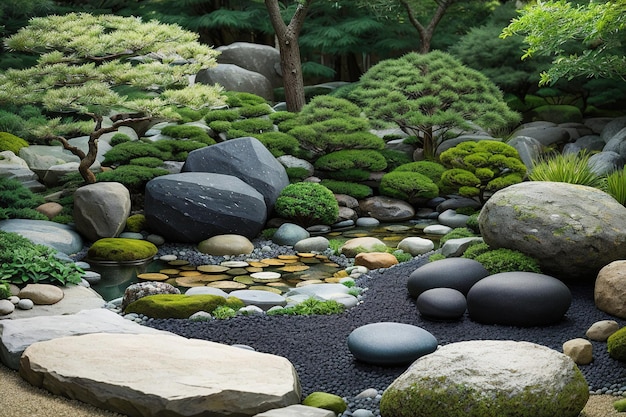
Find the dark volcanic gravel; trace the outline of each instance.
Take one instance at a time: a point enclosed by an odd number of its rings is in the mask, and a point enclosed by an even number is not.
[[[314,391],[330,392],[349,399],[368,388],[384,389],[408,367],[382,367],[369,365],[355,360],[347,348],[347,336],[356,328],[369,323],[389,321],[412,324],[426,329],[436,337],[440,345],[469,340],[504,340],[529,341],[561,351],[564,341],[585,336],[586,330],[595,322],[601,320],[615,320],[623,327],[626,323],[598,310],[593,303],[593,282],[569,284],[574,300],[564,320],[553,326],[526,328],[479,324],[466,317],[456,322],[435,322],[422,319],[417,311],[414,300],[408,297],[406,282],[411,272],[427,261],[422,257],[384,270],[372,271],[356,282],[363,288],[367,288],[362,304],[339,315],[325,316],[282,316],[238,317],[230,319],[195,322],[184,320],[151,320],[146,324],[152,327],[173,332],[186,337],[202,339],[229,344],[246,344],[258,351],[287,357],[297,369],[305,396]],[[580,367],[593,393],[617,394],[626,391],[626,365],[608,357],[606,343],[593,342],[594,360],[590,365]]]

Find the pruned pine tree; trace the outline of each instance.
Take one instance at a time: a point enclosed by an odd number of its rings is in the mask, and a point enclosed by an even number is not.
[[[66,138],[55,134],[54,128],[59,119],[52,119],[45,134],[46,139],[59,141],[67,149],[80,158],[79,172],[87,183],[96,182],[95,176],[89,169],[96,159],[99,139],[102,135],[142,121],[175,120],[181,117],[175,110],[178,105],[196,109],[224,104],[220,86],[190,85],[189,77],[200,70],[214,66],[217,52],[199,43],[196,34],[183,30],[179,26],[163,24],[155,21],[143,22],[140,18],[109,15],[92,15],[83,13],[32,18],[28,25],[6,40],[6,47],[12,50],[32,53],[38,55],[37,65],[21,70],[12,69],[0,74],[0,105],[7,103],[18,105],[39,104],[48,112],[91,117],[95,129],[91,132],[87,152],[71,145]],[[146,94],[120,95],[117,89],[130,87]],[[110,117],[113,123],[105,123],[105,117]]]

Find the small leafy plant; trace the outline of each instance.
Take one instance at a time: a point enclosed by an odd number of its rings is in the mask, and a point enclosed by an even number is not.
[[[217,307],[212,313],[213,317],[217,319],[226,319],[230,318],[235,317],[237,313],[236,312],[233,308],[224,305]]]
[[[292,307],[268,311],[267,315],[328,315],[341,313],[345,310],[345,306],[342,304],[334,300],[319,300],[314,298],[310,298]]]

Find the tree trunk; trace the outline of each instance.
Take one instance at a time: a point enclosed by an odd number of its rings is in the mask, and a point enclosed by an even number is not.
[[[430,52],[431,42],[436,28],[438,24],[443,17],[448,7],[452,5],[457,0],[434,0],[437,4],[437,8],[435,12],[427,26],[424,26],[417,18],[414,10],[408,0],[401,0],[400,2],[407,12],[410,22],[414,28],[418,31],[420,42],[419,53],[424,54]]]

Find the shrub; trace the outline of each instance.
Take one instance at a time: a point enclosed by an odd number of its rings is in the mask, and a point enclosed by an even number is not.
[[[252,118],[250,119],[245,119],[234,121],[232,122],[231,127],[233,129],[240,130],[249,134],[259,134],[270,131],[273,131],[274,127],[272,121],[268,119],[258,118]]]
[[[603,185],[600,177],[594,173],[588,163],[590,156],[587,152],[560,154],[545,157],[533,163],[533,167],[527,177],[533,181],[546,181],[561,182],[584,185],[599,188]]]
[[[291,120],[297,117],[297,114],[292,112],[286,111],[277,111],[268,115],[269,119],[275,124],[278,124],[287,120]]]
[[[357,199],[362,199],[373,195],[373,191],[371,187],[363,184],[359,184],[351,182],[324,179],[320,183],[329,189],[336,194],[344,194],[349,195]]]
[[[310,171],[305,168],[299,167],[287,167],[285,169],[290,182],[300,182],[306,178],[310,176],[309,172]]]
[[[221,120],[217,120],[215,121],[209,122],[209,127],[213,130],[218,133],[222,133],[227,132],[230,128],[231,130],[231,123],[233,122]]]
[[[516,149],[506,143],[490,140],[482,140],[477,142],[471,141],[463,142],[441,153],[440,160],[448,169],[441,175],[441,183],[443,187],[448,187],[466,197],[478,197],[480,202],[484,203],[490,194],[514,184],[521,182],[526,174],[526,168]]]
[[[476,213],[471,214],[467,220],[466,225],[467,228],[471,230],[475,233],[478,234],[480,233],[479,224],[478,218],[480,213],[478,212],[474,212]],[[459,211],[456,212],[459,213]]]
[[[101,172],[95,175],[98,181],[109,182],[118,182],[124,184],[130,191],[140,191],[144,189],[147,182],[156,177],[169,174],[169,171],[165,170],[165,169],[153,168],[137,165],[123,165],[113,170]]]
[[[415,172],[423,175],[427,177],[432,181],[437,184],[441,179],[443,173],[447,169],[442,165],[436,162],[430,161],[417,161],[404,164],[396,168],[394,171],[401,172]]]
[[[137,158],[134,158],[129,161],[130,165],[137,165],[146,167],[151,168],[157,168],[163,166],[164,161],[158,158],[152,157],[141,157]]]
[[[611,335],[607,340],[607,347],[609,355],[613,358],[621,362],[626,362],[626,327],[623,327]]]
[[[319,158],[314,164],[317,169],[328,171],[336,171],[355,168],[358,168],[369,171],[381,171],[386,168],[387,162],[380,152],[373,150],[355,150],[345,149],[327,154]]]
[[[12,296],[9,283],[7,282],[0,282],[0,299],[6,299]]]
[[[487,252],[491,250],[491,249],[488,244],[484,243],[477,243],[470,246],[466,249],[462,256],[463,258],[472,259],[476,259],[476,257]]]
[[[345,310],[345,306],[342,304],[334,300],[319,300],[314,298],[310,298],[294,306],[268,311],[267,315],[328,315],[341,313]]]
[[[327,172],[326,175],[330,178],[334,180],[346,182],[355,182],[364,181],[370,178],[370,172],[364,169],[358,168],[348,168],[340,170]]]
[[[177,139],[187,139],[191,141],[199,142],[207,145],[211,145],[216,143],[214,139],[209,136],[206,130],[198,126],[186,125],[171,125],[163,128],[161,131],[162,134]]]
[[[133,141],[131,142],[125,142],[118,144],[110,149],[105,155],[104,161],[102,163],[103,166],[120,165],[128,164],[131,159],[142,157],[153,157],[161,159],[165,159],[162,151],[157,148],[155,144],[138,141]]]
[[[333,194],[329,189],[320,184],[304,182],[287,185],[281,192],[275,203],[275,210],[278,215],[285,218],[290,219],[305,227],[315,224],[332,224],[337,221],[338,213],[338,203]]]
[[[72,262],[66,263],[55,257],[57,251],[47,246],[34,244],[29,240],[17,234],[0,231],[0,248],[11,247],[10,251],[4,250],[0,252],[0,281],[21,285],[29,283],[46,283],[64,286],[70,284],[79,284],[84,271]]]
[[[472,230],[471,230],[467,228],[463,227],[461,228],[456,228],[451,231],[440,238],[440,245],[444,244],[447,240],[452,239],[462,238],[469,237],[474,237],[476,236]]]
[[[169,140],[160,140],[154,143],[154,147],[161,151],[163,159],[183,162],[187,159],[189,152],[208,146],[206,143],[200,142],[193,140]]]
[[[429,262],[434,262],[438,260],[446,259],[446,256],[441,253],[435,253],[431,255],[430,255],[428,259],[429,259]]]
[[[506,248],[497,248],[499,249],[490,250],[475,257],[474,259],[479,262],[488,270],[490,274],[494,274],[504,272],[522,271],[529,272],[540,273],[541,271],[537,260],[521,252]]]
[[[239,108],[239,115],[244,118],[254,118],[263,116],[268,115],[274,111],[266,102],[262,104],[250,105]]]
[[[27,188],[23,186],[21,182],[17,180],[6,178],[0,178],[0,219],[13,219],[17,218],[28,219],[48,220],[49,218],[33,209],[45,202],[43,198],[35,194]]]
[[[7,132],[0,132],[0,152],[6,151],[10,151],[17,155],[18,155],[20,149],[29,146],[28,142],[23,139],[12,134]]]
[[[216,121],[224,121],[231,122],[236,120],[240,118],[239,112],[234,109],[221,109],[217,110],[212,110],[206,115],[204,119],[207,124]]]
[[[111,138],[109,142],[109,144],[113,147],[122,143],[129,142],[133,141],[132,140],[127,134],[121,133],[119,132],[114,134]]]
[[[400,151],[391,149],[383,149],[379,151],[383,156],[387,162],[387,170],[390,171],[394,170],[403,165],[412,162],[412,157],[405,152]]]
[[[391,197],[400,199],[412,203],[418,202],[421,199],[428,199],[433,198],[439,195],[439,188],[431,179],[426,176],[416,172],[405,172],[396,170],[383,175],[379,188],[380,194]]]
[[[182,294],[156,294],[142,297],[126,306],[125,312],[143,314],[149,317],[165,319],[171,318],[186,319],[197,312],[202,311],[213,312],[214,317],[219,318],[224,318],[217,309],[223,309],[227,308],[235,312],[232,306],[238,306],[243,307],[243,303],[234,297],[225,298],[220,296],[209,294],[204,294],[189,296]]]
[[[626,206],[626,167],[621,170],[617,170],[609,174],[604,181],[602,189],[614,198],[621,204]]]
[[[240,107],[254,105],[265,104],[266,100],[259,96],[251,93],[243,92],[230,91],[226,91],[222,94],[226,96],[226,103],[231,107]]]
[[[268,132],[254,135],[270,152],[273,156],[278,157],[286,154],[291,155],[298,153],[299,143],[293,136],[282,132]]]

